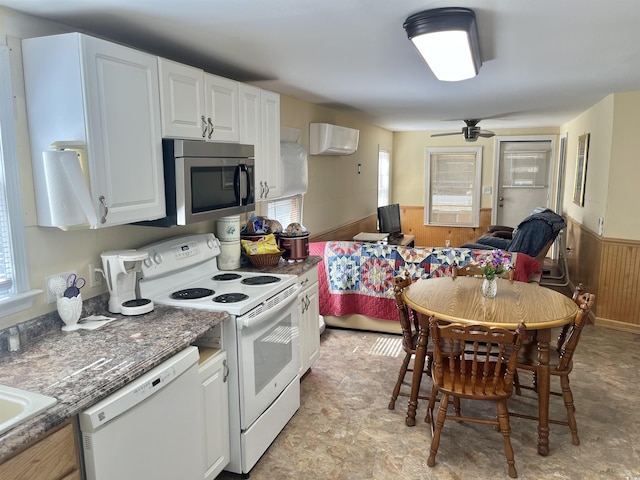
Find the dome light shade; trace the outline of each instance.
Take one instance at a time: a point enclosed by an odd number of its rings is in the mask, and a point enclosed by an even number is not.
[[[417,13],[407,18],[403,26],[407,34],[438,80],[445,81],[460,81],[475,77],[478,73],[481,65],[478,36],[475,13],[470,9],[455,7],[448,7],[429,10]]]

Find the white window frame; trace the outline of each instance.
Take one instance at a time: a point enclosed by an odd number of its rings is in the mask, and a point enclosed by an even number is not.
[[[271,219],[278,220],[282,225],[283,229],[287,227],[291,223],[296,222],[302,224],[303,200],[303,194],[299,194],[288,197],[279,198],[274,200],[270,200],[266,202],[266,216]],[[273,208],[278,205],[282,207],[286,208],[287,201],[290,205],[294,202],[298,202],[297,209],[298,214],[297,218],[293,218],[290,222],[286,221],[273,212]]]
[[[30,289],[27,255],[25,244],[23,217],[19,183],[13,97],[11,87],[11,75],[9,49],[6,45],[0,45],[0,191],[0,195],[4,195],[4,202],[0,202],[0,209],[4,205],[3,218],[7,219],[0,226],[5,233],[0,232],[0,248],[7,252],[9,258],[8,265],[11,285],[7,292],[0,293],[0,317],[6,316],[31,307],[33,298],[43,291]]]
[[[480,218],[481,186],[482,174],[482,147],[439,147],[426,149],[425,182],[425,198],[424,221],[424,225],[443,226],[468,227],[479,228]],[[455,221],[443,222],[437,221],[432,218],[432,174],[431,159],[432,155],[449,154],[471,154],[475,155],[475,175],[472,194],[471,192],[472,204],[472,213],[470,221]]]
[[[379,148],[378,165],[378,197],[377,199],[378,207],[385,206],[390,203],[391,195],[391,163],[389,151]]]

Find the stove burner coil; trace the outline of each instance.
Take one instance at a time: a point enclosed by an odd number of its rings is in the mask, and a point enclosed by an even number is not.
[[[174,292],[170,294],[170,298],[180,300],[197,299],[209,296],[215,294],[214,290],[203,288],[189,288]]]
[[[277,277],[268,275],[260,275],[246,278],[241,281],[242,284],[249,285],[264,285],[279,282],[281,279]]]
[[[233,303],[240,302],[249,298],[249,296],[245,294],[241,293],[228,293],[226,294],[222,294],[215,297],[212,300],[217,303]]]
[[[238,279],[242,278],[242,275],[235,273],[222,273],[224,274],[219,274],[212,277],[212,280],[217,281],[229,281]]]

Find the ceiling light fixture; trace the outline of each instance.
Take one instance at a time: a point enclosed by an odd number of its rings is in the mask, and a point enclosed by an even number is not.
[[[482,62],[480,56],[477,26],[474,11],[466,8],[453,7],[428,10],[411,15],[406,20],[403,26],[408,36],[423,57],[438,80],[445,81],[460,81],[475,77],[478,73]]]

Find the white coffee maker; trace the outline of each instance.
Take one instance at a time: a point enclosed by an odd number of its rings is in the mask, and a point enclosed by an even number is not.
[[[115,250],[103,252],[101,256],[103,267],[102,272],[107,283],[110,295],[108,309],[112,313],[119,313],[125,315],[138,315],[150,312],[154,309],[154,304],[150,299],[138,298],[136,291],[138,273],[141,269],[142,262],[148,257],[148,253],[135,250]]]

